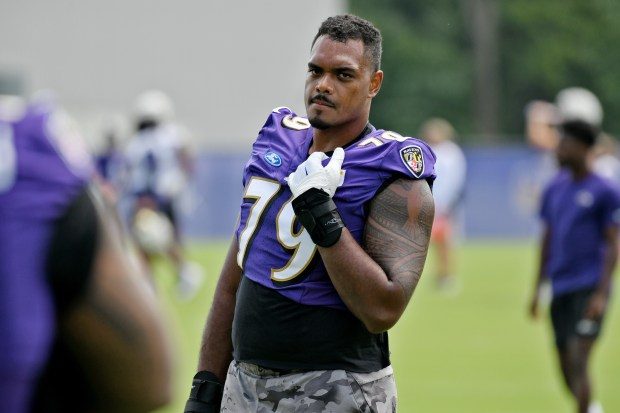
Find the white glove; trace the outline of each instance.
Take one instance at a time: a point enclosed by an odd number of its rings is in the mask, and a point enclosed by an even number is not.
[[[296,171],[290,174],[286,179],[295,199],[296,198],[311,188],[321,189],[327,193],[332,197],[340,183],[341,175],[341,168],[345,154],[343,149],[339,147],[334,150],[330,162],[323,168],[321,161],[329,157],[322,152],[315,152],[310,155],[307,160],[302,163],[297,167]]]

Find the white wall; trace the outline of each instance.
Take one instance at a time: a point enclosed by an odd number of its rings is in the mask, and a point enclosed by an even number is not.
[[[0,71],[23,73],[28,92],[49,87],[57,92],[62,103],[74,114],[89,140],[96,143],[100,136],[103,118],[110,114],[128,115],[135,95],[148,88],[158,88],[168,93],[175,102],[178,116],[191,130],[199,146],[212,150],[246,149],[272,108],[285,105],[303,113],[303,88],[310,43],[322,20],[327,16],[345,12],[347,0],[292,1],[128,0],[0,0]]]

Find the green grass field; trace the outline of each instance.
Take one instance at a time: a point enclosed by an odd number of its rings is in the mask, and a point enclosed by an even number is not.
[[[526,316],[526,305],[536,262],[536,246],[530,243],[476,242],[462,244],[459,256],[460,293],[453,296],[442,295],[435,290],[432,277],[433,259],[431,254],[423,277],[404,316],[390,333],[392,359],[398,384],[399,412],[438,413],[548,413],[573,411],[572,405],[560,381],[554,356],[551,332],[546,318],[534,324]],[[161,295],[167,311],[176,348],[175,403],[159,412],[181,413],[189,388],[197,358],[200,337],[219,271],[227,247],[226,243],[193,244],[190,254],[206,268],[209,277],[196,298],[188,303],[177,302],[173,290],[173,278],[167,264],[158,266],[157,276]],[[620,411],[620,310],[616,300],[607,317],[603,336],[595,350],[593,369],[597,397],[602,403],[607,413]]]

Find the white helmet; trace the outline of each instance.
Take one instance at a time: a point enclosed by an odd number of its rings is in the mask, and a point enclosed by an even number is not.
[[[150,90],[142,93],[136,99],[134,107],[134,115],[136,119],[147,119],[154,120],[161,123],[167,122],[172,120],[174,116],[174,108],[171,100],[164,92],[157,90]]]
[[[556,97],[556,104],[558,108],[560,116],[562,120],[580,120],[588,123],[593,126],[600,127],[603,119],[603,111],[602,106],[599,100],[593,93],[586,89],[578,87],[572,87],[561,90]]]

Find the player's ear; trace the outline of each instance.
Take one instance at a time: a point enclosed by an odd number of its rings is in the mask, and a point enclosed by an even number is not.
[[[384,75],[382,70],[376,70],[371,76],[371,80],[370,84],[368,97],[370,98],[374,98],[378,93],[381,87]]]

